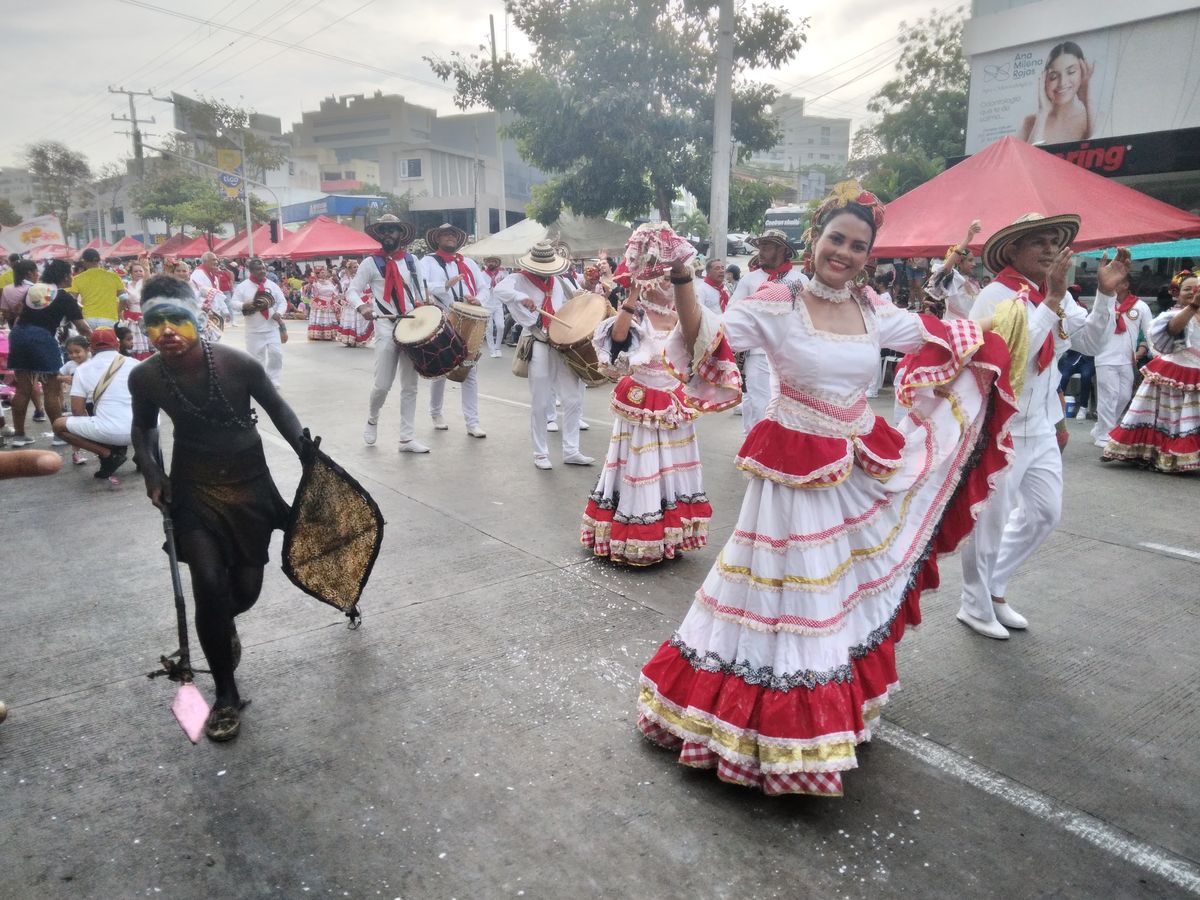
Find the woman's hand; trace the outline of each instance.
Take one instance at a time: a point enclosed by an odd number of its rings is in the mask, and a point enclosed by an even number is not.
[[[1089,90],[1091,80],[1094,74],[1096,65],[1095,61],[1082,60],[1080,71],[1080,85],[1077,91],[1077,95],[1081,102],[1086,106],[1088,102]]]

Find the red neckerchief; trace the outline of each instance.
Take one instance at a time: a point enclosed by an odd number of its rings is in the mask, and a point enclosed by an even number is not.
[[[490,285],[494,288],[499,279],[502,277],[502,271],[501,267],[497,267],[494,269],[485,269],[485,274],[487,274],[490,280]]]
[[[1124,316],[1130,311],[1137,302],[1139,298],[1133,294],[1129,294],[1115,306],[1116,320],[1115,334],[1121,334],[1126,332],[1127,328]]]
[[[456,265],[468,292],[468,296],[475,297],[477,292],[477,289],[474,277],[469,267],[465,264],[463,256],[458,253],[448,253],[439,249],[434,254],[445,263],[454,262]]]
[[[711,287],[718,291],[720,298],[720,309],[724,313],[729,300],[729,296],[723,282],[719,283],[714,283],[709,276],[705,276],[704,282]]]
[[[257,279],[251,276],[249,280],[259,288],[262,289],[266,281],[265,274],[261,279]],[[270,317],[271,309],[259,311],[264,319],[269,319]]]
[[[555,311],[552,304],[554,281],[554,276],[544,278],[524,270],[522,274],[532,284],[543,292],[543,300],[540,306],[542,311],[553,315]],[[541,327],[548,332],[549,326],[551,320],[542,315],[541,320]]]
[[[776,268],[760,267],[762,271],[767,273],[769,282],[781,282],[789,271],[791,270],[793,265],[792,261],[788,260]]]
[[[1028,300],[1036,306],[1041,304],[1045,298],[1044,289],[1035,285],[1011,266],[1008,266],[995,276],[994,280],[1016,292],[1025,294]],[[1047,336],[1038,351],[1037,360],[1037,372],[1045,371],[1053,361],[1054,355],[1054,339],[1053,330]]]
[[[399,315],[404,315],[406,311],[406,291],[407,287],[402,277],[397,261],[405,259],[406,251],[401,249],[387,257],[385,267],[385,277],[384,298],[388,301],[396,300]]]

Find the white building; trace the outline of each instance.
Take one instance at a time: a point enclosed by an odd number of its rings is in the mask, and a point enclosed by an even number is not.
[[[806,115],[804,109],[804,99],[783,94],[771,105],[771,113],[778,121],[782,135],[781,142],[769,150],[756,152],[750,156],[749,164],[786,171],[801,171],[815,165],[840,167],[845,165],[849,156],[851,120],[847,118],[831,118]]]

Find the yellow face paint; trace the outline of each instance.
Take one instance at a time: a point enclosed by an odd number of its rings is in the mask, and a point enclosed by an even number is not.
[[[172,334],[188,344],[198,341],[198,328],[193,315],[185,309],[178,307],[160,308],[145,315],[143,322],[149,340],[156,345],[167,335]]]

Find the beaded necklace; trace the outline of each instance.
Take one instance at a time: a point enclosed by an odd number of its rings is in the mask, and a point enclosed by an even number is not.
[[[208,392],[203,406],[198,406],[186,397],[165,360],[159,367],[164,380],[173,396],[186,413],[206,424],[221,427],[248,430],[254,428],[258,421],[256,411],[252,408],[247,415],[240,415],[236,413],[222,390],[215,368],[211,347],[208,341],[201,339],[201,344],[208,373]],[[211,415],[206,411],[214,406],[217,403],[218,415]]]

